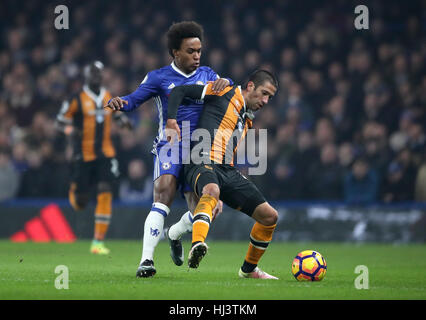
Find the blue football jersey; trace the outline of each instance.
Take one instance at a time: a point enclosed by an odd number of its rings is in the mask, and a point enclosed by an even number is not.
[[[128,101],[128,105],[124,105],[123,111],[131,111],[138,107],[143,103],[151,98],[153,98],[158,110],[158,118],[159,124],[158,135],[154,143],[154,149],[168,142],[164,140],[164,130],[167,119],[168,98],[171,91],[174,87],[182,85],[191,85],[195,84],[204,85],[210,81],[214,81],[220,78],[212,69],[206,66],[202,66],[198,68],[190,74],[186,74],[179,70],[173,62],[172,64],[156,70],[149,72],[136,90],[132,93],[126,96],[120,97],[124,100]],[[182,121],[190,121],[190,135],[194,129],[196,129],[203,105],[203,101],[199,100],[185,99],[182,105],[178,108],[177,121],[181,129],[182,134],[184,134],[182,130]],[[182,139],[186,138],[182,135]]]

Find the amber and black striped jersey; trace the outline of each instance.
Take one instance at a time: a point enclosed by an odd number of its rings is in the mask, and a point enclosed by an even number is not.
[[[182,86],[174,88],[169,98],[169,118],[175,118],[175,104],[185,97],[204,100],[204,107],[198,123],[198,128],[202,128],[208,130],[210,137],[210,145],[207,150],[203,147],[200,152],[208,152],[208,155],[204,154],[204,156],[208,156],[211,162],[218,164],[228,164],[233,165],[233,158],[239,144],[246,134],[248,129],[252,126],[253,113],[247,109],[242,93],[241,87],[236,85],[227,87],[219,93],[212,91],[212,82],[204,86],[194,85]]]
[[[104,157],[109,158],[115,157],[115,150],[111,138],[112,110],[102,108],[112,98],[110,93],[105,88],[101,88],[99,95],[97,95],[86,86],[84,86],[82,91],[69,101],[64,102],[60,111],[57,117],[58,121],[63,124],[70,124],[74,126],[80,134],[73,135],[73,155],[74,159],[81,159],[85,162],[92,161],[96,159]]]

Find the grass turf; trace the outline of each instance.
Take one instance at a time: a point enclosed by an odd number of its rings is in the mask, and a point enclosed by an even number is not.
[[[189,270],[185,263],[182,267],[175,266],[170,259],[168,245],[163,239],[157,248],[155,259],[157,273],[154,278],[137,279],[135,275],[139,260],[142,246],[140,241],[106,241],[107,246],[112,250],[109,256],[96,256],[89,253],[90,241],[80,241],[70,244],[44,243],[12,243],[4,239],[0,244],[0,299],[135,299],[158,300],[174,299],[211,300],[223,299],[240,300],[323,299],[426,299],[426,245],[391,245],[367,244],[363,245],[324,243],[271,243],[259,266],[267,272],[281,278],[277,281],[271,280],[239,279],[237,273],[245,255],[248,243],[244,242],[230,242],[210,241],[208,253],[196,270]],[[297,282],[291,273],[291,263],[296,253],[306,249],[318,250],[326,258],[328,269],[325,279],[320,282]],[[359,275],[354,272],[357,265],[364,265],[368,267],[369,275],[369,290],[357,290],[354,285],[355,278]],[[69,290],[56,290],[54,283],[59,274],[54,274],[57,265],[66,265],[69,271]],[[186,257],[190,243],[184,242]]]

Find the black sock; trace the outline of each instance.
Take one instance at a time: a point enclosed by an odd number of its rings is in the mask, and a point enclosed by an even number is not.
[[[245,273],[249,273],[253,272],[253,271],[257,266],[257,264],[253,264],[249,263],[246,261],[245,260],[241,268],[241,270]]]
[[[191,246],[191,248],[195,246],[193,245],[195,245],[201,242],[202,241],[195,241],[197,242],[193,242]]]

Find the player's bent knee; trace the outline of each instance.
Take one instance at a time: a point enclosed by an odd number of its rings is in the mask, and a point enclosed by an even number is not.
[[[275,225],[277,223],[278,219],[278,212],[273,208],[271,206],[268,214],[267,223],[266,225]]]
[[[267,203],[265,202],[257,207],[254,212],[252,216],[254,219],[263,225],[267,226],[271,226],[276,224],[278,220],[278,212],[271,206]]]
[[[220,190],[218,185],[214,183],[210,183],[206,185],[205,185],[202,190],[202,194],[205,195],[209,195],[217,199],[219,199],[220,194]]]

